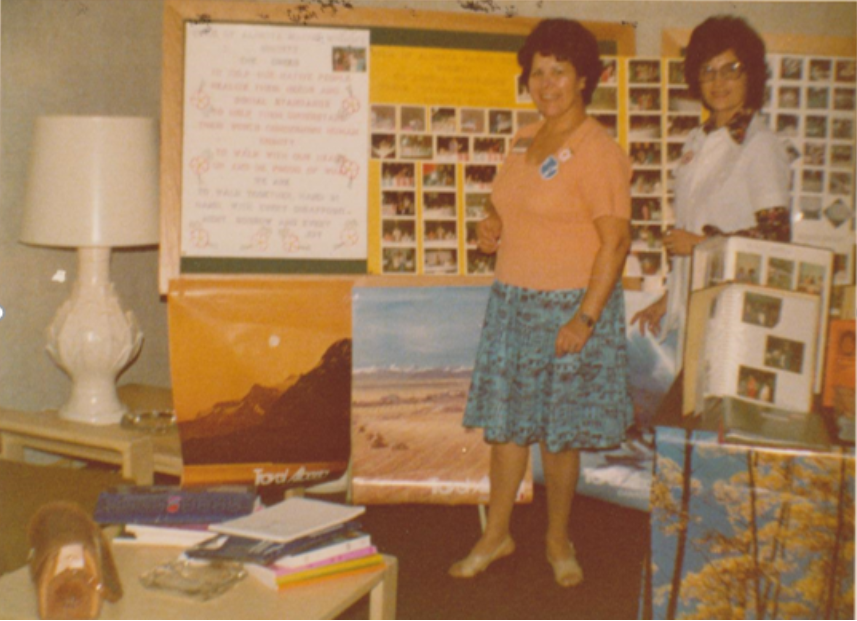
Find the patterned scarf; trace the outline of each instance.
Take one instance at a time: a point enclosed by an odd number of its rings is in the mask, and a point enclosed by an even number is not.
[[[737,144],[742,145],[745,139],[748,127],[754,115],[754,110],[743,109],[732,117],[725,126],[731,137]],[[703,131],[708,134],[717,129],[713,116],[710,116],[703,126]]]

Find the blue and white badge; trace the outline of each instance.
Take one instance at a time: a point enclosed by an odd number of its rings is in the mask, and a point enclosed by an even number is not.
[[[552,154],[540,165],[540,173],[543,179],[549,180],[556,176],[559,171],[559,162]]]

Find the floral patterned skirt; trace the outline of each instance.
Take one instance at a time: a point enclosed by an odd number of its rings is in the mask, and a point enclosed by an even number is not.
[[[629,394],[625,326],[624,297],[621,285],[617,285],[583,350],[579,354],[555,355],[555,341],[559,328],[574,316],[586,290],[538,291],[495,282],[490,293],[463,423],[465,427],[483,428],[485,441],[491,443],[515,443],[523,446],[543,441],[551,453],[571,449],[603,449],[619,446],[633,421],[633,406]]]

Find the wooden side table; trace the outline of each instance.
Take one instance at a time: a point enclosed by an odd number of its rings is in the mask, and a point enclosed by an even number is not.
[[[369,618],[374,619],[394,619],[396,611],[398,565],[396,558],[384,555],[385,565],[377,570],[346,576],[334,577],[277,591],[270,589],[249,576],[224,594],[206,602],[199,602],[170,593],[145,589],[138,579],[141,574],[176,557],[179,549],[173,548],[122,545],[114,547],[114,554],[124,591],[123,597],[116,603],[105,603],[100,618],[109,619],[329,619],[337,617],[363,597],[369,594]],[[0,600],[3,604],[2,617],[10,619],[37,619],[37,607],[35,591],[26,566],[0,578]]]
[[[92,425],[61,419],[55,411],[29,412],[0,409],[0,458],[24,462],[24,449],[28,448],[88,460],[120,465],[124,476],[141,485],[153,484],[155,471],[181,476],[181,452],[178,432],[174,430],[159,436],[125,429],[118,425]]]

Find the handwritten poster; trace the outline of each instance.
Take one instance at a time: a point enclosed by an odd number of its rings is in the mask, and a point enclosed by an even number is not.
[[[182,255],[186,257],[365,261],[367,254],[367,187],[369,91],[369,31],[360,30],[230,24],[188,23],[186,37],[182,195]]]

